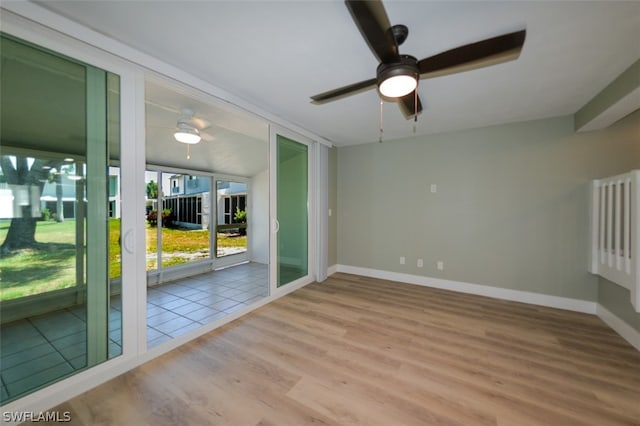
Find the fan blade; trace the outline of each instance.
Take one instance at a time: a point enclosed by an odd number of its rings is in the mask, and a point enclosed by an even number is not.
[[[311,95],[312,103],[317,104],[321,104],[332,101],[364,91],[376,86],[377,82],[376,78],[363,81],[332,90],[312,96]]]
[[[202,132],[200,133],[202,140],[209,142],[216,140],[214,136],[210,134],[205,132]]]
[[[191,118],[191,122],[201,131],[210,127],[212,125],[211,124],[208,120],[194,116],[194,117]]]
[[[417,112],[415,104],[416,96],[415,91],[398,99],[398,104],[402,112],[406,119],[412,119],[416,114],[420,114],[422,110],[422,106],[419,95],[417,98]]]
[[[418,67],[422,78],[429,78],[461,72],[480,68],[517,59],[519,56],[526,37],[526,30],[522,30],[515,32],[506,34],[455,48],[427,58],[423,59],[418,62]]]
[[[390,30],[391,26],[383,4],[380,0],[370,0],[366,1],[350,0],[345,0],[345,3],[363,37],[378,60],[385,63],[397,61],[399,57],[398,48],[396,41]]]

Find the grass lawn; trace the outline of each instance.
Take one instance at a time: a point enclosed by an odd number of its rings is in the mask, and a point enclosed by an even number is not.
[[[208,229],[202,230],[188,230],[182,229],[162,228],[162,265],[165,267],[186,263],[190,261],[209,258],[210,251],[209,244],[210,233]],[[147,225],[146,241],[147,251],[147,270],[152,270],[156,268],[157,262],[157,257],[152,255],[157,253],[156,249],[157,245],[157,227],[151,227]],[[217,238],[217,243],[218,247],[241,247],[246,248],[247,244],[246,236],[218,233]]]
[[[0,258],[0,300],[6,300],[72,286],[75,282],[75,221],[67,221],[62,223],[50,222],[38,222],[36,230],[36,241],[47,244],[43,250],[25,250]],[[4,241],[11,221],[0,221],[0,241]]]
[[[0,257],[0,301],[11,299],[74,286],[76,281],[75,274],[76,249],[75,244],[75,221],[69,220],[62,223],[51,222],[38,222],[35,239],[40,243],[49,243],[43,250],[23,250],[9,256]],[[209,230],[191,230],[162,228],[163,252],[163,266],[165,267],[209,257]],[[109,223],[109,278],[119,277],[121,273],[120,262],[121,257],[119,240],[120,236],[120,219],[111,219]],[[156,268],[156,258],[152,255],[156,252],[157,240],[157,228],[148,226],[146,231],[147,251],[147,270]],[[218,234],[218,247],[246,247],[246,236],[237,236]],[[4,241],[11,221],[0,221],[0,242]]]

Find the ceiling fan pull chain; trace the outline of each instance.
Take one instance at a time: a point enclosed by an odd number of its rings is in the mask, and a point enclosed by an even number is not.
[[[414,116],[413,133],[417,133],[416,132],[418,113],[417,109],[418,105],[417,86],[416,89],[414,91]]]
[[[381,98],[380,103],[380,107],[379,126],[379,143],[382,143],[383,133],[383,101]]]
[[[190,144],[187,144],[187,160],[190,160]]]

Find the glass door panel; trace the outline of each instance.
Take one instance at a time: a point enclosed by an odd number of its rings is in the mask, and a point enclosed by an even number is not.
[[[119,130],[119,115],[111,102],[119,103],[119,77],[5,35],[0,35],[0,52],[2,64],[0,119],[2,123],[0,134],[0,268],[2,276],[0,283],[0,347],[1,405],[120,353],[120,311],[110,308],[109,274],[119,275],[109,264],[109,211],[108,174],[109,141],[118,144],[118,134],[107,130],[108,124]],[[109,341],[110,330],[115,340]]]
[[[277,200],[276,204],[277,236],[277,287],[281,286],[308,275],[308,146],[277,134],[276,142],[277,158]]]
[[[238,182],[226,180],[216,180],[216,187],[217,192],[216,199],[217,220],[215,245],[217,258],[243,254],[247,252],[247,240],[248,236],[247,219],[248,215],[247,206],[248,185],[244,182]],[[240,261],[244,259],[236,259]]]
[[[159,172],[155,171],[145,170],[145,183],[146,193],[145,208],[146,228],[145,232],[146,252],[146,270],[151,271],[155,270],[159,267],[158,234],[157,226],[158,220],[157,212],[158,210]]]
[[[206,176],[162,172],[161,208],[156,211],[157,226],[161,231],[161,256],[163,268],[210,258],[210,234],[209,227],[211,178]]]
[[[112,358],[122,354],[122,271],[121,220],[123,212],[121,198],[121,178],[120,167],[113,165],[108,167],[107,196],[106,216],[108,221],[108,269],[109,291],[108,333],[109,337],[108,357]],[[106,109],[107,161],[111,164],[120,164],[120,153],[121,128],[120,111],[120,76],[107,72],[106,85]]]

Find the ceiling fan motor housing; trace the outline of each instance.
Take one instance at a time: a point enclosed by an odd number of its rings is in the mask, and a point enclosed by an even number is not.
[[[410,55],[399,55],[400,61],[388,63],[380,63],[377,68],[376,74],[377,80],[378,90],[380,90],[380,85],[387,79],[397,76],[411,76],[418,82],[420,75],[417,63],[418,62],[416,58]]]
[[[408,36],[409,31],[407,26],[400,24],[396,24],[398,25],[394,25],[389,29],[395,40],[398,46],[402,45],[407,38]]]
[[[197,127],[192,123],[192,119],[188,117],[181,117],[180,119],[179,117],[177,124],[177,128],[190,128],[194,129]]]

